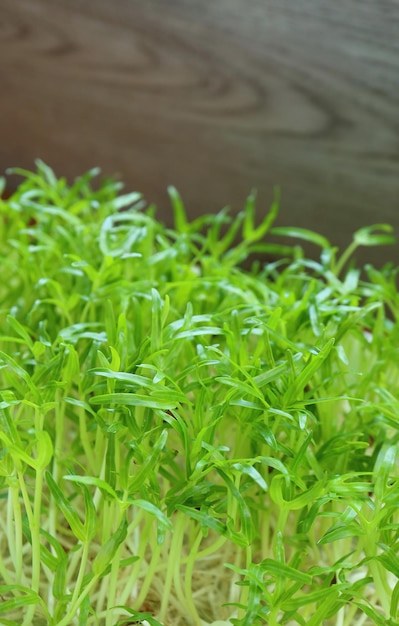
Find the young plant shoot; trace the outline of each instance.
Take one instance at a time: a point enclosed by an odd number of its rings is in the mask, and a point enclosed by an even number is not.
[[[385,224],[359,230],[343,255],[323,236],[306,230],[273,227],[277,202],[259,225],[254,216],[254,196],[249,198],[243,212],[233,218],[225,211],[189,222],[177,191],[170,189],[175,222],[173,230],[164,226],[137,193],[120,195],[121,186],[112,180],[93,186],[94,169],[70,185],[40,161],[35,173],[13,170],[24,179],[9,200],[0,200],[0,623],[9,626],[277,626],[397,626],[399,622],[399,302],[396,266],[357,268],[351,260],[358,246],[392,243],[391,229]],[[272,244],[281,235],[294,237],[320,247],[319,261],[307,259],[301,247]],[[241,263],[257,254],[275,260],[244,270]]]

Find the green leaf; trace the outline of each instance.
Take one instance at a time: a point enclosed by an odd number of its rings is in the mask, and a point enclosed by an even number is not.
[[[163,395],[167,398],[161,396],[161,393],[155,397],[153,396],[146,396],[134,393],[116,393],[100,395],[90,399],[90,404],[116,404],[126,406],[146,407],[156,409],[170,410],[176,408],[180,402],[172,397],[176,394],[171,393]]]
[[[343,603],[339,599],[339,594],[337,586],[333,586],[328,590],[328,594],[325,590],[325,596],[321,603],[318,606],[316,610],[312,616],[307,622],[307,626],[318,626],[323,623],[326,617],[339,611]]]
[[[42,175],[46,181],[50,186],[57,187],[58,181],[54,172],[52,168],[50,167],[40,159],[35,159],[35,163],[37,167],[38,173]]]
[[[130,207],[138,202],[142,197],[140,193],[135,192],[131,192],[131,193],[120,195],[115,198],[112,203],[115,210],[119,211],[128,207]]]
[[[345,589],[348,586],[344,583],[331,586],[326,590],[325,588],[319,589],[315,591],[308,592],[297,597],[286,600],[283,606],[285,610],[295,610],[310,604],[318,604],[321,608],[319,615],[325,615],[329,608],[330,604],[336,601],[340,591]],[[313,625],[322,624],[322,621],[315,621]]]
[[[158,535],[158,543],[163,543],[164,537],[166,530],[172,530],[173,526],[172,522],[168,519],[166,515],[155,505],[148,501],[139,499],[136,499],[131,501],[133,505],[138,507],[154,516],[157,520],[160,527],[160,531]]]
[[[52,592],[55,598],[60,601],[64,600],[66,595],[67,575],[68,559],[65,554],[64,557],[60,559],[58,559],[53,579]]]
[[[399,557],[395,551],[391,547],[380,544],[384,551],[384,552],[377,557],[376,558],[379,562],[383,564],[386,569],[394,574],[399,579]]]
[[[138,388],[145,388],[154,391],[161,391],[166,390],[149,378],[140,375],[112,370],[108,368],[93,368],[88,371],[88,373],[94,375],[117,381],[126,384],[123,386],[130,386]]]
[[[380,612],[375,608],[364,602],[361,602],[354,600],[351,602],[356,606],[366,615],[371,619],[373,624],[377,626],[397,626],[397,622],[392,623],[383,616],[382,616]]]
[[[267,485],[265,481],[261,475],[252,465],[240,463],[233,463],[233,467],[241,473],[245,474],[251,477],[259,487],[265,491],[267,490]]]
[[[374,246],[390,244],[393,244],[397,241],[393,235],[389,235],[377,233],[374,231],[381,231],[384,233],[391,233],[393,230],[392,226],[387,224],[376,224],[371,226],[362,228],[356,231],[353,237],[356,244],[366,246]]]
[[[366,534],[366,532],[360,525],[356,524],[351,524],[347,526],[338,526],[328,530],[318,542],[321,545],[333,542],[342,539],[350,537],[357,537]]]
[[[21,337],[26,344],[30,349],[33,349],[33,341],[29,334],[27,330],[14,316],[8,315],[7,318],[7,322],[11,329],[15,332],[17,336]]]
[[[124,518],[117,529],[100,549],[93,561],[92,570],[95,576],[100,576],[114,557],[119,547],[125,540],[127,536],[128,525],[126,519]]]
[[[15,359],[14,359],[9,355],[1,351],[0,352],[0,362],[2,361],[19,377],[24,381],[32,393],[36,401],[40,404],[41,402],[41,397],[39,392],[37,388],[34,384],[32,380],[27,371],[20,366]]]
[[[10,454],[15,458],[17,458],[37,471],[45,469],[49,464],[53,456],[53,445],[49,434],[45,431],[34,432],[36,453],[35,456],[31,456],[20,447],[10,442],[9,442],[8,447]],[[0,438],[4,437],[2,433],[0,433]]]
[[[133,477],[129,485],[129,493],[134,494],[137,490],[141,489],[145,481],[149,479],[153,470],[159,461],[161,453],[165,446],[168,436],[168,432],[165,428],[161,433],[157,441],[153,444],[151,452],[144,460],[140,469]]]
[[[275,227],[271,230],[271,234],[276,235],[287,237],[291,237],[309,242],[314,244],[324,249],[330,248],[331,245],[327,238],[313,231],[307,229],[296,227]]]
[[[293,511],[302,509],[312,503],[321,496],[324,490],[324,485],[320,482],[318,482],[310,488],[305,491],[301,494],[290,500],[283,498],[281,482],[286,478],[282,475],[275,475],[272,480],[269,489],[270,496],[275,503],[282,508]]]
[[[134,624],[140,624],[145,621],[151,626],[164,626],[160,622],[155,619],[150,613],[141,611],[137,611],[125,606],[116,606],[115,609],[122,609],[129,614],[128,618],[117,620],[119,621],[112,626],[122,626],[125,624],[128,626]]]
[[[288,388],[284,398],[284,404],[287,408],[294,402],[302,399],[304,389],[310,382],[315,373],[317,372],[332,350],[335,341],[333,338],[328,341],[318,353],[317,355],[312,355],[309,360],[306,366],[290,385]]]
[[[4,596],[10,593],[14,593],[23,594],[10,599],[3,599],[0,605],[0,614],[10,612],[31,605],[40,605],[42,609],[44,605],[43,602],[37,593],[26,587],[19,585],[9,584],[11,585],[0,585],[0,596]]]
[[[188,225],[186,213],[183,202],[176,188],[172,186],[169,186],[168,189],[169,196],[171,201],[174,215],[174,219],[175,229],[180,233],[185,233],[188,229]]]
[[[258,398],[264,405],[268,406],[261,392],[260,392],[255,388],[251,385],[240,380],[227,377],[216,377],[216,381],[222,384],[227,386],[232,387],[241,394],[245,395],[249,395]],[[235,398],[235,395],[231,397]]]
[[[186,514],[186,515],[200,523],[201,527],[213,530],[220,535],[225,535],[227,531],[226,525],[216,518],[213,517],[204,511],[194,509],[184,505],[177,504],[176,509]]]
[[[84,542],[87,540],[86,531],[76,511],[69,500],[64,495],[62,491],[54,479],[50,472],[46,472],[46,481],[52,496],[54,499],[55,503],[65,518],[75,536],[79,541]]]
[[[65,475],[62,479],[82,485],[87,485],[94,486],[104,493],[110,495],[112,499],[118,500],[118,497],[116,493],[107,482],[99,478],[87,476],[71,475]]]
[[[299,571],[282,562],[267,558],[262,561],[261,564],[262,570],[266,573],[275,575],[279,577],[287,578],[300,582],[304,584],[310,584],[312,581],[312,576]]]
[[[80,604],[79,609],[79,617],[78,626],[87,626],[89,615],[89,614],[93,612],[93,610],[90,605],[90,597],[88,594],[82,601]]]

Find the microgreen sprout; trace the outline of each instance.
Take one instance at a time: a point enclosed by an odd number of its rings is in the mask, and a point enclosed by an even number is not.
[[[13,170],[25,178],[9,199],[0,201],[0,623],[10,626],[116,626],[139,624],[154,626],[276,626],[354,626],[399,625],[399,343],[397,269],[390,264],[379,270],[368,266],[359,271],[351,260],[358,246],[393,243],[390,227],[382,225],[361,229],[342,255],[326,238],[307,230],[273,227],[278,201],[259,224],[255,223],[254,196],[234,219],[225,211],[189,222],[177,191],[170,190],[176,226],[167,229],[137,194],[120,195],[121,185],[109,180],[94,186],[95,169],[69,185],[41,161],[36,172]],[[252,254],[265,253],[276,259],[245,271],[240,264]],[[305,240],[320,248],[319,261],[307,259],[296,241]],[[269,234],[295,237],[294,246],[269,244]]]

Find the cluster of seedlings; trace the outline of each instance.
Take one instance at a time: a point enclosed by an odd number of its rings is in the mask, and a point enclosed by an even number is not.
[[[171,189],[175,228],[166,228],[137,194],[120,195],[120,185],[112,180],[93,185],[94,170],[69,185],[40,161],[36,172],[15,171],[24,178],[15,193],[0,204],[0,623],[6,626],[119,626],[133,624],[156,626],[370,626],[399,625],[399,466],[399,324],[398,268],[388,264],[380,270],[367,266],[360,271],[349,261],[358,246],[393,242],[387,225],[361,229],[343,255],[323,236],[309,231],[272,226],[278,210],[275,204],[258,226],[254,219],[254,196],[234,219],[225,211],[188,222],[180,197]],[[320,261],[307,259],[301,247],[272,244],[269,235],[292,235],[320,247]],[[267,254],[276,260],[242,270],[242,263],[251,255]]]

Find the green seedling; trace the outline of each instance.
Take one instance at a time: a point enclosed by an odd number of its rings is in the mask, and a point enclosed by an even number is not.
[[[39,161],[36,172],[14,171],[25,178],[10,199],[0,201],[0,624],[8,626],[262,626],[358,626],[399,624],[399,345],[397,267],[357,269],[353,260],[357,247],[393,243],[390,227],[383,225],[361,229],[342,255],[325,237],[306,230],[273,227],[278,201],[259,224],[255,224],[253,195],[242,213],[232,219],[227,210],[189,222],[177,191],[170,189],[176,227],[167,229],[137,194],[120,195],[120,185],[110,180],[93,186],[94,169],[71,185]],[[270,236],[288,235],[320,247],[319,261],[306,258],[300,246],[278,246]],[[240,266],[248,256],[263,253],[276,260],[245,270]]]

